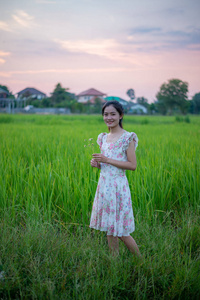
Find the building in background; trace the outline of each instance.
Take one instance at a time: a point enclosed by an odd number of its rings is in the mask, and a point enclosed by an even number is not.
[[[77,95],[77,99],[79,103],[86,104],[90,103],[91,104],[95,104],[95,100],[98,99],[103,103],[105,102],[104,96],[106,96],[106,94],[99,91],[93,88],[92,88],[90,89],[89,89],[80,93]]]
[[[17,93],[17,97],[20,99],[35,99],[40,100],[47,97],[45,93],[43,93],[40,91],[34,88],[26,88],[21,91]]]
[[[127,101],[119,97],[113,96],[109,96],[104,99],[107,101],[118,101],[123,107],[126,113],[135,114],[147,114],[147,112],[148,112],[146,107],[142,105],[136,103],[136,104],[131,101]]]
[[[129,101],[127,101],[119,97],[113,96],[109,96],[104,99],[107,101],[118,101],[124,108],[128,108],[129,104]]]
[[[10,93],[5,90],[1,88],[0,89],[0,98],[4,99],[9,97],[10,94],[8,94]]]
[[[147,114],[148,112],[147,108],[145,106],[135,103],[137,104],[132,103],[129,108],[129,111],[127,112],[134,114]]]
[[[15,98],[9,91],[4,89],[1,86],[0,88],[0,112],[8,112],[10,113],[14,111],[15,103]]]

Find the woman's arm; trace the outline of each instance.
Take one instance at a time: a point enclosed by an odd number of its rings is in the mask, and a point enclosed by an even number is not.
[[[131,141],[127,150],[127,161],[123,161],[115,160],[111,158],[106,157],[102,154],[100,153],[96,153],[92,155],[94,159],[96,162],[100,162],[110,164],[114,166],[122,169],[131,170],[135,171],[137,164],[136,159],[134,142],[132,141]]]

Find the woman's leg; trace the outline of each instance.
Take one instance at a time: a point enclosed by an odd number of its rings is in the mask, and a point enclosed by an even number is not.
[[[110,251],[113,255],[114,256],[119,254],[119,246],[118,237],[115,237],[111,235],[107,235],[108,244]]]
[[[119,237],[120,241],[121,239],[130,251],[131,253],[136,254],[139,258],[141,255],[139,249],[135,241],[132,237],[133,236],[128,235],[130,236],[125,236]]]

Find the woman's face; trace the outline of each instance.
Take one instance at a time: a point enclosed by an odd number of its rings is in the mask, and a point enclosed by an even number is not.
[[[115,109],[113,105],[108,105],[110,106],[107,106],[104,110],[103,118],[105,123],[108,127],[113,128],[117,126],[119,126],[119,122],[122,117],[123,116],[120,116],[119,112]]]

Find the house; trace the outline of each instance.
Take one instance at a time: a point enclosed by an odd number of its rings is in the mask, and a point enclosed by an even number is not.
[[[95,100],[96,98],[100,99],[103,104],[105,102],[104,97],[106,94],[99,91],[93,88],[92,88],[90,89],[89,89],[85,91],[84,91],[77,95],[77,99],[79,103],[81,103],[85,104],[89,102],[89,103],[94,104],[95,104]]]
[[[15,105],[15,99],[14,95],[7,90],[1,87],[0,88],[0,111],[6,112],[4,111],[8,110],[10,112],[14,109]]]
[[[9,92],[8,92],[5,90],[1,88],[0,89],[0,98],[6,98],[10,95]]]
[[[129,106],[129,102],[119,97],[113,96],[109,96],[104,99],[107,101],[117,101],[125,108],[127,108]]]
[[[142,114],[147,114],[147,112],[148,112],[146,107],[142,105],[138,104],[133,104],[130,106],[129,113]]]
[[[21,91],[17,93],[18,98],[22,99],[26,99],[29,98],[41,100],[41,99],[46,98],[46,94],[45,94],[38,90],[34,88],[26,88]]]
[[[146,114],[147,112],[147,108],[142,105],[138,104],[134,104],[133,102],[129,101],[127,101],[119,97],[114,96],[110,96],[105,98],[106,101],[112,101],[114,100],[119,102],[124,108],[128,113],[142,114]]]

